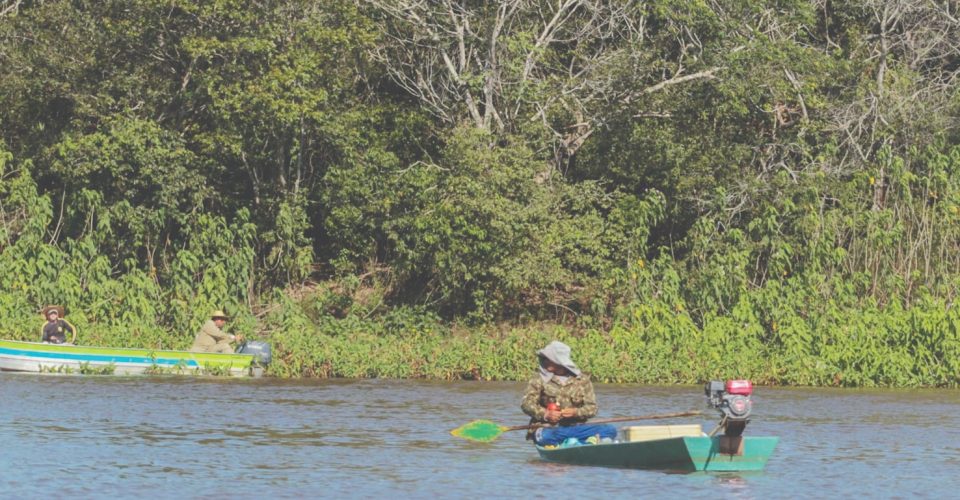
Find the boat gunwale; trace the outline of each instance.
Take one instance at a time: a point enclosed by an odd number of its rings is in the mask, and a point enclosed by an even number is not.
[[[52,353],[70,353],[81,354],[85,351],[92,355],[107,355],[115,353],[121,355],[131,355],[135,353],[139,353],[148,358],[168,358],[187,357],[199,361],[209,361],[224,362],[228,360],[234,360],[242,362],[253,360],[254,354],[236,353],[215,353],[143,348],[134,348],[91,346],[68,344],[53,344],[40,342],[22,341],[0,339],[0,349],[7,348],[13,350]],[[22,347],[20,346],[32,346],[37,347]],[[15,344],[10,346],[5,344]]]

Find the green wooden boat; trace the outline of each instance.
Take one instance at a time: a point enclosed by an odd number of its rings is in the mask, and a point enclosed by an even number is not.
[[[778,437],[758,437],[699,436],[695,437],[676,437],[654,440],[587,445],[564,448],[537,448],[541,458],[547,461],[570,464],[643,469],[656,469],[683,472],[706,471],[758,471],[764,468],[778,441]]]

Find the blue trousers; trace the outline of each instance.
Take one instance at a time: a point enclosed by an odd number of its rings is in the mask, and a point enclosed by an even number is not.
[[[547,427],[538,429],[535,435],[535,443],[540,446],[558,445],[568,438],[574,437],[584,442],[589,437],[598,435],[602,438],[616,438],[618,432],[615,426],[608,424],[584,424],[573,426]]]

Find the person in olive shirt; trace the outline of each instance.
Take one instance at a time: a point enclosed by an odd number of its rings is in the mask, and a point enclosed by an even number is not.
[[[195,340],[190,350],[194,352],[227,353],[235,352],[229,343],[243,340],[242,335],[234,335],[226,333],[222,330],[228,318],[223,311],[215,311],[196,334]]]
[[[527,434],[539,446],[558,445],[572,437],[584,442],[591,437],[614,439],[618,433],[616,427],[607,424],[595,425],[587,424],[588,419],[596,416],[598,409],[592,384],[588,376],[582,373],[570,357],[570,347],[560,341],[553,341],[537,352],[540,365],[539,374],[529,381],[521,405],[522,411],[531,417],[531,423],[542,423],[546,425]]]
[[[63,319],[63,309],[59,306],[49,306],[43,309],[43,313],[47,321],[43,326],[41,330],[41,341],[47,343],[58,344],[62,344],[66,343],[66,336],[68,332],[71,336],[71,344],[76,341],[76,328],[65,319]]]

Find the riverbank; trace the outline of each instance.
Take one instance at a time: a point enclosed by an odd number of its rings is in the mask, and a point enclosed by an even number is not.
[[[658,301],[623,306],[608,328],[581,328],[541,322],[518,326],[483,326],[471,329],[448,325],[430,316],[399,308],[377,317],[352,314],[340,319],[326,316],[312,318],[301,308],[289,308],[265,319],[276,330],[269,336],[276,352],[271,374],[282,377],[367,377],[440,379],[525,380],[536,369],[534,352],[554,338],[571,344],[577,362],[598,382],[688,384],[716,378],[748,377],[760,384],[861,387],[904,387],[911,386],[956,387],[960,381],[960,313],[942,302],[930,299],[907,309],[894,306],[841,309],[835,304],[804,310],[781,309],[773,320],[760,315],[747,296],[727,315],[710,315],[697,322],[687,310]]]
[[[465,326],[444,321],[423,310],[401,307],[359,307],[331,314],[313,295],[281,303],[260,316],[240,310],[229,326],[230,330],[272,343],[274,356],[267,375],[283,378],[381,378],[459,380],[525,380],[536,370],[534,352],[554,338],[570,344],[576,361],[598,382],[657,384],[693,384],[716,378],[749,378],[762,385],[869,387],[958,387],[960,380],[960,313],[943,302],[929,299],[906,309],[896,306],[841,309],[835,304],[804,309],[782,308],[773,319],[752,303],[760,298],[748,293],[728,315],[709,314],[698,320],[682,306],[658,300],[638,301],[619,307],[608,325],[589,326],[551,322]],[[192,341],[192,332],[173,333],[157,325],[140,324],[127,328],[121,322],[97,321],[81,311],[73,315],[81,333],[80,343],[86,345],[186,349]],[[32,328],[9,328],[40,320],[22,313],[0,329],[3,338],[34,341]]]

